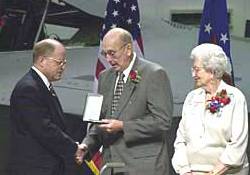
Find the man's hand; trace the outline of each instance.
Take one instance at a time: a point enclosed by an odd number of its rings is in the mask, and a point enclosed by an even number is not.
[[[103,119],[102,121],[106,124],[102,124],[98,125],[100,129],[101,128],[104,132],[105,131],[109,133],[115,133],[123,130],[123,121],[112,119]]]
[[[78,148],[75,154],[75,160],[78,165],[81,165],[83,162],[84,156],[86,155],[88,147],[86,146],[88,145],[82,144],[78,144]]]

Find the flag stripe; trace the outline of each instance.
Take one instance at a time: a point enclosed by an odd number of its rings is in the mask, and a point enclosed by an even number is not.
[[[90,160],[92,161],[89,161],[85,160],[85,162],[93,173],[95,175],[99,175],[100,174],[99,169],[95,164],[94,161]]]
[[[99,79],[99,74],[103,69],[104,71],[105,67],[100,60],[100,59],[97,60],[96,69],[96,74],[95,74],[97,79]]]

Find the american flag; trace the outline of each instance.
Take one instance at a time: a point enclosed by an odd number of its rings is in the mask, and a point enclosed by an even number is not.
[[[143,41],[141,35],[141,31],[139,21],[140,23],[140,17],[139,8],[137,0],[109,0],[107,4],[106,10],[104,16],[105,16],[103,26],[102,24],[102,29],[100,33],[100,44],[96,66],[95,76],[94,91],[97,91],[97,84],[100,72],[110,67],[109,63],[106,60],[100,53],[101,53],[102,45],[102,40],[105,34],[111,29],[116,27],[123,28],[127,30],[131,33],[133,37],[133,41],[134,51],[136,52],[137,56],[143,56],[144,51],[143,50]],[[100,170],[101,165],[102,161],[101,160],[101,155],[98,151],[92,160],[92,161],[87,163],[88,165],[92,170],[94,174],[99,174],[98,169]]]
[[[105,34],[111,29],[117,27],[123,28],[127,30],[132,34],[134,42],[134,49],[138,56],[142,56],[144,52],[143,49],[143,41],[141,36],[140,21],[140,16],[138,4],[137,0],[109,0],[106,8],[104,22],[102,26],[102,29],[100,33],[100,47],[98,55],[98,58],[96,66],[95,79],[96,81],[94,82],[97,82],[99,75],[100,72],[105,69],[110,67],[109,63],[108,63],[104,57],[100,55],[102,44],[102,40]],[[96,91],[97,83],[95,83],[95,89]]]
[[[205,0],[202,16],[200,25],[199,40],[199,44],[206,43],[213,43],[218,45],[222,47],[228,58],[231,65],[231,70],[232,84],[234,84],[234,78],[233,65],[231,57],[230,48],[230,38],[228,21],[227,4],[226,0]]]

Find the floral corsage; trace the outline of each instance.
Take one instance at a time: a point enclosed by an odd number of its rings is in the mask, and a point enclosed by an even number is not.
[[[129,80],[135,83],[139,83],[141,79],[141,77],[138,71],[136,70],[131,70],[129,74]]]
[[[229,96],[228,95],[226,90],[224,88],[222,91],[217,93],[216,96],[212,97],[211,100],[208,100],[207,108],[210,112],[214,114],[215,113],[220,111],[222,107],[223,108],[226,105],[230,103],[230,101],[231,101]]]

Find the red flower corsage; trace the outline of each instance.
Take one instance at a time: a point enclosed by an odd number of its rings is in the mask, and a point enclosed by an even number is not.
[[[230,101],[231,101],[229,96],[228,95],[226,90],[224,88],[222,91],[217,93],[216,96],[212,97],[211,100],[208,100],[207,108],[210,112],[214,114],[215,113],[220,111],[222,107],[223,108],[226,105],[230,103]]]
[[[137,70],[131,70],[129,74],[129,80],[135,83],[139,83],[139,82],[141,79],[141,77]]]

